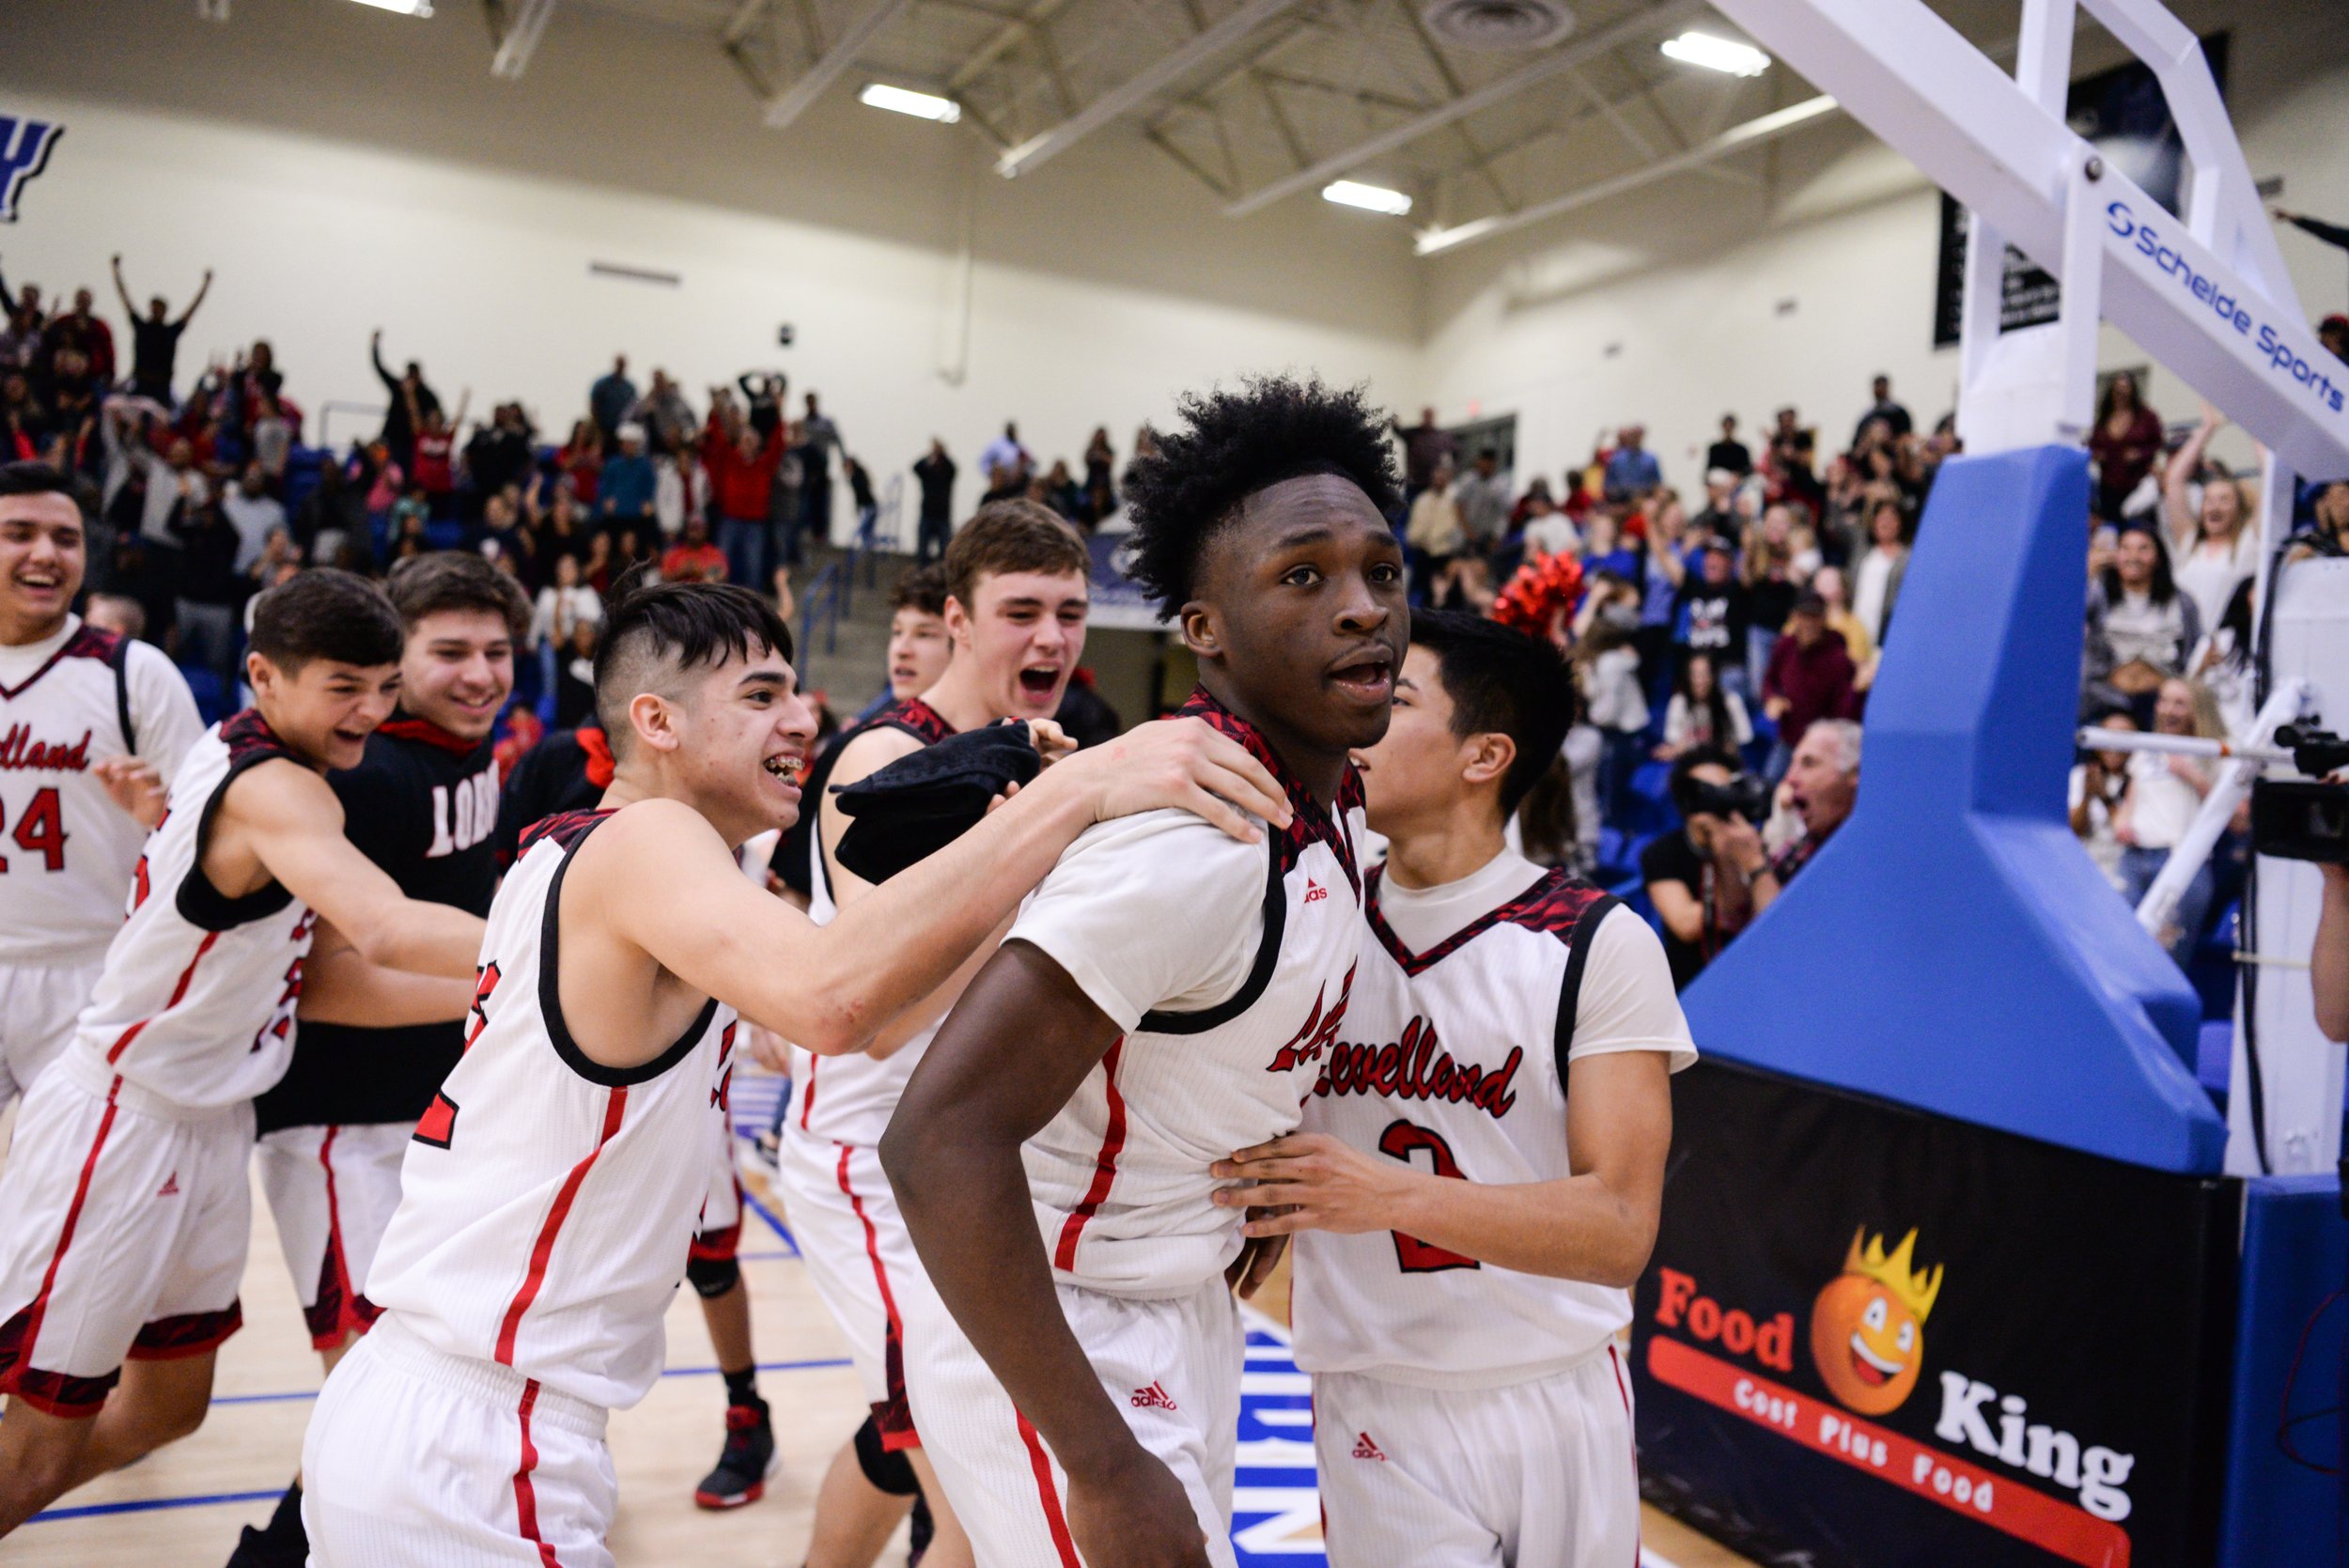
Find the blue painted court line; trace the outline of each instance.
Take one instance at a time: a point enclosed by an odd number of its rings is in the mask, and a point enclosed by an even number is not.
[[[274,1499],[284,1495],[285,1488],[281,1486],[266,1490],[132,1500],[54,1509],[33,1515],[26,1523],[36,1523],[170,1509],[232,1504]]]
[[[748,1188],[744,1188],[742,1194],[743,1201],[777,1235],[790,1250],[790,1255],[798,1258],[801,1254],[794,1237],[779,1218]]]

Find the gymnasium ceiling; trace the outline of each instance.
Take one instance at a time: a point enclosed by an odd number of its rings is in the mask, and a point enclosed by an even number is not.
[[[519,77],[544,34],[575,8],[708,40],[712,79],[730,80],[746,119],[763,116],[781,137],[809,103],[878,82],[946,96],[963,110],[959,132],[981,136],[1019,179],[1050,180],[1051,158],[1090,136],[1134,138],[1211,191],[1236,221],[1276,201],[1309,199],[1332,179],[1350,178],[1408,193],[1422,252],[1486,237],[1670,175],[1733,188],[1761,184],[1775,139],[1829,106],[1782,65],[1744,79],[1668,59],[1657,45],[1690,27],[1734,40],[1741,35],[1702,0],[438,0],[443,14],[478,7],[485,21],[484,69]],[[1994,51],[2014,35],[2015,0],[1932,0],[1943,16]],[[1563,36],[1512,43],[1513,29],[1556,29],[1561,10],[1570,19]],[[1486,47],[1444,36],[1447,19],[1484,35]]]

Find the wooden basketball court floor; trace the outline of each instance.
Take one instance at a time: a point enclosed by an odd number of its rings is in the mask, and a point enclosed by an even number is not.
[[[609,1437],[621,1484],[621,1508],[609,1544],[621,1565],[691,1563],[695,1568],[797,1568],[805,1545],[816,1488],[833,1452],[863,1420],[865,1406],[844,1346],[795,1250],[785,1210],[748,1164],[741,1263],[753,1297],[761,1391],[771,1406],[782,1464],[761,1502],[723,1514],[695,1509],[690,1491],[718,1455],[724,1395],[694,1296],[681,1290],[667,1317],[669,1369],[639,1407],[614,1415]],[[263,1523],[293,1471],[320,1375],[267,1209],[256,1186],[256,1231],[242,1291],[245,1327],[222,1348],[211,1412],[198,1434],[76,1491],[0,1544],[0,1568],[209,1568],[225,1562],[242,1525]],[[1235,1535],[1241,1568],[1322,1568],[1305,1381],[1285,1350],[1286,1277],[1269,1292],[1268,1313],[1251,1313]],[[1646,1511],[1644,1568],[1745,1568],[1746,1561],[1652,1509]],[[736,1119],[745,1130],[767,1125],[782,1080],[744,1072],[735,1079]],[[903,1563],[903,1531],[882,1563]]]

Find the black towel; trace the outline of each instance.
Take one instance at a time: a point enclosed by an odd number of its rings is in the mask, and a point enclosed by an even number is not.
[[[1010,784],[1028,784],[1043,767],[1027,723],[1006,722],[957,734],[914,753],[850,785],[833,787],[840,811],[853,818],[833,851],[841,867],[876,885],[945,846],[983,818],[990,802]]]

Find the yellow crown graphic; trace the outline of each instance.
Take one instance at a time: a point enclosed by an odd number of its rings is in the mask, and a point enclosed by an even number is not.
[[[1869,1278],[1883,1285],[1907,1306],[1921,1325],[1929,1315],[1942,1283],[1946,1265],[1937,1265],[1927,1273],[1911,1274],[1913,1246],[1919,1233],[1913,1228],[1888,1257],[1880,1235],[1867,1238],[1864,1252],[1862,1247],[1865,1225],[1857,1229],[1844,1264],[1844,1272]]]

